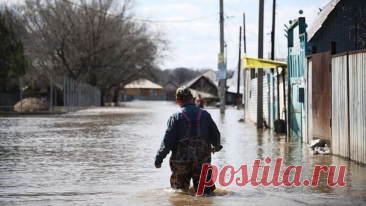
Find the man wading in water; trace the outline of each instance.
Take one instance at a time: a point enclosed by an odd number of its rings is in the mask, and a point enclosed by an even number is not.
[[[222,149],[220,142],[220,133],[215,123],[208,112],[198,107],[192,102],[193,98],[190,89],[183,86],[177,89],[176,94],[176,102],[181,106],[181,110],[175,113],[169,118],[164,138],[158,151],[155,160],[155,167],[160,168],[164,159],[171,150],[170,166],[172,173],[170,180],[171,188],[178,189],[189,190],[190,180],[193,179],[193,184],[196,191],[197,192],[202,166],[205,163],[211,163],[211,152],[214,153]],[[205,188],[204,193],[207,194],[212,194],[215,189],[215,185]],[[210,180],[212,171],[209,169],[206,182]]]

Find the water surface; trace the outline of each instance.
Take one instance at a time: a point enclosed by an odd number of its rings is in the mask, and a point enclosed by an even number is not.
[[[154,169],[154,158],[166,128],[166,121],[171,114],[179,109],[175,104],[167,102],[136,102],[127,104],[120,108],[97,108],[64,115],[50,116],[0,117],[0,205],[63,205],[68,204],[91,205],[244,205],[268,204],[273,205],[355,205],[366,204],[366,167],[336,156],[313,156],[304,145],[296,141],[286,142],[283,136],[278,136],[267,130],[257,130],[252,123],[241,123],[237,121],[243,116],[243,111],[232,108],[227,110],[225,115],[220,115],[218,109],[208,109],[221,131],[223,150],[213,155],[213,164],[221,168],[230,164],[237,169],[242,165],[247,164],[250,172],[254,159],[261,159],[263,166],[265,157],[271,157],[273,164],[276,157],[284,157],[282,171],[289,165],[303,165],[302,180],[311,179],[314,165],[347,165],[346,187],[328,187],[326,182],[327,174],[321,174],[318,187],[262,187],[254,187],[250,185],[243,187],[232,185],[226,188],[218,186],[215,197],[195,197],[193,192],[183,192],[171,190],[169,180],[171,172],[166,158],[161,169]]]

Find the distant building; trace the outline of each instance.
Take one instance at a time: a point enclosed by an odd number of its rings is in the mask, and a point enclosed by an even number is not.
[[[174,101],[175,99],[175,94],[178,87],[178,85],[173,82],[169,80],[168,82],[163,85],[163,95],[166,96],[166,100],[169,101]]]
[[[123,98],[124,101],[139,100],[165,100],[165,96],[163,96],[162,89],[163,91],[163,87],[146,79],[141,79],[132,82],[126,85],[121,92],[122,93],[124,97]]]
[[[228,70],[227,72],[226,91],[226,105],[236,105],[237,91],[237,77],[238,71],[236,67],[235,71]],[[210,70],[208,70],[201,74],[208,78],[213,82],[219,87],[219,81],[216,76],[216,71]],[[241,73],[241,78],[240,82],[239,97],[242,101],[241,100],[240,104],[243,104],[243,94],[244,90],[243,79],[243,73]]]
[[[227,86],[226,95],[226,104],[229,105],[235,105],[237,104],[236,100],[237,98],[237,94],[238,76],[238,70],[239,69],[235,68],[236,69],[230,72],[230,76],[228,75],[227,74],[228,78],[226,82],[226,88]],[[239,91],[239,98],[241,99],[240,104],[243,104],[243,97],[244,87],[243,80],[244,76],[242,71],[241,73],[240,81],[239,86],[240,84]]]
[[[218,85],[218,79],[216,77],[216,72],[210,69],[201,74],[204,76],[208,78],[217,85]]]
[[[214,82],[209,78],[202,74],[183,85],[191,89],[193,97],[196,98],[198,97],[198,94],[201,94],[202,98],[204,98],[206,103],[209,104],[217,101],[218,99],[218,88]]]
[[[237,93],[237,86],[230,86],[227,88],[226,95],[226,104],[229,105],[236,105]],[[240,103],[241,105],[243,102],[243,91],[244,87],[242,86],[240,86],[239,99],[241,100]]]

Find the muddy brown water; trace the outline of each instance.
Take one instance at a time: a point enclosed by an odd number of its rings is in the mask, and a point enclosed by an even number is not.
[[[276,136],[268,130],[257,130],[252,123],[242,124],[237,120],[244,115],[242,110],[228,109],[225,115],[220,115],[218,109],[208,109],[221,131],[223,150],[213,155],[213,164],[220,168],[230,164],[237,169],[242,165],[247,164],[250,172],[254,159],[261,159],[263,166],[265,157],[272,157],[272,164],[277,157],[284,157],[281,172],[289,165],[303,165],[301,180],[307,179],[311,180],[314,165],[346,165],[345,187],[327,187],[327,174],[321,173],[318,187],[291,186],[271,187],[254,187],[249,184],[241,188],[233,184],[228,187],[218,186],[215,196],[195,197],[193,192],[184,192],[171,190],[169,182],[170,169],[166,158],[161,169],[154,169],[154,158],[166,128],[166,121],[171,114],[179,109],[178,105],[168,102],[133,102],[125,105],[121,108],[97,108],[65,115],[14,117],[4,116],[0,117],[0,205],[200,205],[309,205],[359,205],[366,204],[366,167],[336,156],[313,156],[305,146],[296,141],[286,142],[283,136]],[[271,173],[275,165],[271,164]]]

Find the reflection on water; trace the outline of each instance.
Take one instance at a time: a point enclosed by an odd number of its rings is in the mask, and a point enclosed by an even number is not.
[[[237,122],[244,112],[229,108],[225,115],[220,115],[218,109],[208,109],[222,133],[223,150],[213,155],[213,164],[221,168],[230,164],[236,169],[247,163],[250,176],[254,159],[261,159],[263,167],[265,157],[272,157],[271,169],[273,169],[276,157],[283,157],[281,172],[289,165],[303,165],[301,180],[311,179],[314,165],[346,165],[346,187],[327,187],[327,174],[321,173],[318,187],[253,187],[249,185],[242,187],[232,185],[226,188],[218,186],[215,197],[195,197],[193,191],[184,192],[171,190],[169,182],[170,169],[166,160],[158,171],[154,166],[154,157],[162,139],[168,117],[179,109],[174,103],[160,102],[134,102],[119,108],[97,108],[66,115],[54,116],[0,117],[0,204],[35,205],[60,205],[69,204],[98,205],[102,204],[113,205],[193,205],[197,204],[212,205],[246,205],[267,204],[275,205],[292,204],[324,204],[328,205],[363,204],[366,200],[366,188],[365,167],[335,156],[314,156],[302,145],[296,141],[286,143],[284,137],[276,135],[268,130],[258,130],[250,123],[246,124]]]

